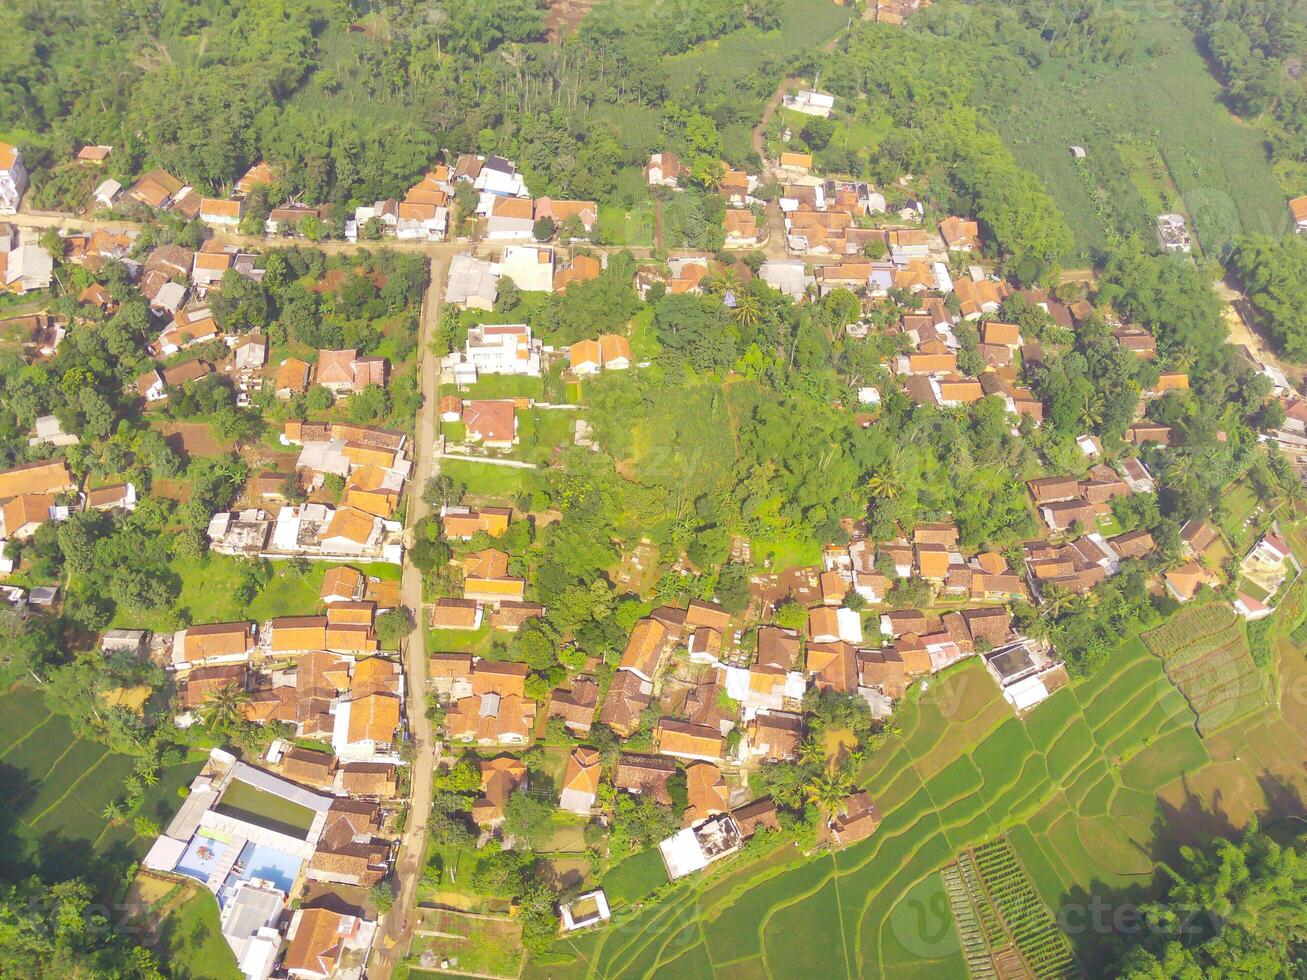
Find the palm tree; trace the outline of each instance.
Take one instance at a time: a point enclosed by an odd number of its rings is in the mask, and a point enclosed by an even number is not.
[[[888,468],[884,468],[875,472],[868,478],[867,485],[873,497],[879,500],[895,499],[901,490],[896,474]]]
[[[1079,420],[1086,429],[1094,429],[1102,424],[1102,416],[1101,411],[1097,405],[1094,394],[1086,392],[1083,398],[1079,414]]]
[[[231,729],[243,719],[243,706],[249,701],[249,695],[240,684],[233,682],[214,692],[200,710],[201,718],[206,727],[215,730]]]
[[[1040,617],[1051,621],[1056,619],[1068,609],[1072,601],[1072,594],[1063,586],[1054,583],[1047,585],[1041,594]]]
[[[835,812],[852,790],[852,778],[845,772],[823,774],[810,782],[804,787],[809,801],[817,805],[829,813]]]
[[[736,305],[733,311],[733,316],[741,326],[751,327],[757,324],[761,318],[761,305],[756,295],[749,290],[736,291]]]
[[[101,814],[102,818],[110,824],[116,826],[122,823],[125,817],[122,804],[115,800],[111,800],[105,804]]]
[[[1191,345],[1181,345],[1172,352],[1170,358],[1171,365],[1174,370],[1181,372],[1187,372],[1196,363],[1197,353]]]
[[[809,738],[800,744],[797,758],[801,765],[807,765],[824,764],[826,760],[825,748],[819,740],[814,738]]]

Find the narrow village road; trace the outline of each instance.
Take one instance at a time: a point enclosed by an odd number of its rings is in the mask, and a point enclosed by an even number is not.
[[[407,687],[409,732],[414,748],[410,769],[410,807],[394,868],[398,886],[392,909],[377,939],[368,971],[369,979],[386,980],[410,943],[416,916],[416,888],[422,872],[432,796],[436,746],[433,730],[426,713],[427,663],[421,572],[406,560],[402,580],[403,603],[415,615],[416,627],[406,643],[404,667]],[[452,251],[444,251],[432,257],[429,286],[424,302],[419,344],[419,387],[423,400],[415,426],[413,449],[414,463],[406,524],[411,529],[431,508],[422,498],[422,491],[439,466],[433,456],[439,400],[440,366],[431,349],[439,324],[444,287]]]

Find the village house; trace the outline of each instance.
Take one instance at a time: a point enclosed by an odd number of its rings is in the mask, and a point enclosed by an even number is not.
[[[510,279],[522,291],[552,292],[555,272],[555,253],[553,248],[533,245],[509,245],[501,250],[499,261],[494,268],[499,277]]]
[[[586,237],[592,232],[598,218],[598,204],[594,201],[553,199],[549,197],[540,197],[534,201],[534,217],[535,221],[550,220],[560,229],[567,223],[575,221]]]
[[[481,780],[481,795],[474,801],[472,810],[474,822],[480,827],[493,828],[502,823],[507,803],[513,793],[526,786],[528,775],[525,764],[519,759],[512,756],[500,756],[488,759],[478,761]]]
[[[528,741],[534,723],[536,708],[535,702],[526,697],[524,686],[528,669],[526,664],[488,661],[483,659],[474,663],[471,677],[472,691],[469,696],[459,699],[446,715],[445,726],[449,739],[489,746],[504,744],[522,745]]]
[[[655,748],[658,753],[679,758],[715,762],[721,762],[725,753],[725,741],[718,729],[662,717],[655,725],[653,735]]]
[[[832,114],[836,96],[830,94],[810,89],[801,89],[794,92],[785,94],[782,99],[782,103],[785,109],[805,114],[827,118]]]
[[[576,737],[583,738],[588,735],[592,726],[598,705],[599,689],[598,685],[591,677],[583,676],[572,681],[569,687],[560,687],[553,690],[547,708],[548,719],[560,718],[569,732]]]
[[[559,808],[565,811],[588,817],[594,807],[602,774],[602,762],[598,751],[590,747],[578,746],[569,754],[564,771],[559,802]]]
[[[0,214],[13,214],[17,212],[28,186],[28,175],[20,150],[12,144],[0,142]]]
[[[461,362],[452,365],[456,381],[463,386],[476,382],[479,373],[496,374],[540,376],[542,348],[540,341],[532,336],[531,328],[524,324],[477,325],[469,329],[464,354]]]
[[[34,231],[20,231],[16,226],[0,223],[0,289],[18,295],[49,288],[53,277],[53,258],[39,242]]]
[[[940,234],[949,250],[960,252],[974,252],[980,250],[979,231],[978,223],[954,216],[950,216],[940,223]]]
[[[518,427],[514,401],[506,399],[493,400],[469,400],[462,404],[462,417],[467,441],[479,443],[486,448],[509,450],[518,443]]]
[[[487,311],[493,310],[498,291],[497,278],[491,262],[477,258],[468,253],[459,253],[452,257],[446,280],[445,302],[455,305]]]
[[[199,216],[200,220],[211,227],[223,230],[237,229],[244,215],[245,202],[243,198],[223,199],[205,197],[200,200]]]
[[[856,843],[871,836],[879,826],[882,818],[878,809],[872,801],[869,794],[865,790],[849,795],[843,802],[827,825],[833,839],[841,847]]]
[[[319,350],[316,369],[315,382],[338,396],[359,392],[369,385],[385,386],[389,367],[384,357],[360,357],[357,349],[339,350]]]
[[[653,683],[634,671],[619,669],[614,675],[604,698],[598,720],[611,729],[620,737],[630,737],[639,727],[642,713],[652,704]]]
[[[680,178],[688,174],[688,169],[684,167],[676,154],[672,152],[652,153],[644,169],[645,180],[649,186],[662,186],[674,188],[678,188]]]

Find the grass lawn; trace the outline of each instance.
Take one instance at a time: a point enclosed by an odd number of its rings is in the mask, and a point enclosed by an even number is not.
[[[161,958],[172,976],[189,980],[228,980],[238,980],[242,976],[233,953],[220,931],[220,912],[216,899],[205,889],[195,886],[187,886],[192,895],[168,916],[162,925],[158,945]]]
[[[321,605],[320,594],[323,578],[327,570],[335,566],[335,562],[311,562],[308,569],[301,575],[293,571],[286,562],[273,562],[273,577],[246,609],[235,601],[235,592],[243,577],[245,562],[233,556],[210,553],[198,560],[174,557],[169,569],[182,584],[175,608],[188,610],[192,623],[208,623],[247,619],[261,622],[276,616],[313,614]],[[116,627],[162,630],[167,628],[165,612],[137,613],[119,606],[112,625]],[[385,580],[397,580],[402,572],[399,566],[383,563],[353,564],[365,575]]]
[[[452,383],[441,385],[441,395],[455,394],[465,400],[482,400],[524,397],[541,400],[544,392],[544,382],[542,378],[521,375],[481,374],[476,382],[462,390]]]
[[[490,463],[471,463],[461,459],[441,459],[439,470],[465,486],[468,493],[481,497],[491,498],[506,504],[511,504],[524,493],[533,493],[541,487],[540,475],[534,470],[527,470],[514,466],[496,466]]]
[[[632,904],[642,898],[667,881],[667,875],[660,852],[655,848],[650,848],[624,859],[603,877],[602,884],[610,903]]]
[[[814,565],[819,565],[821,561],[821,544],[814,539],[794,535],[781,537],[752,539],[754,563],[761,564],[769,559],[772,563],[772,571],[780,572],[790,568]]]

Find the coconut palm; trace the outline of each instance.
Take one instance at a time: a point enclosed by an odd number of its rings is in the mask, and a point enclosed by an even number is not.
[[[824,764],[826,760],[826,753],[823,744],[818,739],[810,738],[800,744],[797,757],[801,765],[811,765]]]
[[[850,775],[845,772],[823,774],[810,781],[805,787],[808,800],[829,812],[834,812],[851,792],[852,782]]]
[[[243,707],[249,700],[249,696],[242,686],[234,682],[215,691],[200,709],[201,719],[208,729],[223,730],[232,728],[240,722],[243,716]]]
[[[887,467],[875,472],[868,478],[867,485],[873,497],[879,500],[887,500],[897,498],[901,489],[897,475]]]
[[[111,800],[105,804],[101,814],[102,818],[110,824],[116,826],[122,823],[125,818],[124,809],[121,803],[115,800]]]
[[[736,303],[733,313],[735,320],[742,326],[750,327],[754,326],[760,321],[762,313],[760,301],[753,292],[745,290],[736,292]]]
[[[1041,594],[1040,617],[1050,621],[1056,619],[1069,608],[1072,601],[1072,594],[1063,586],[1053,583],[1045,587]]]

